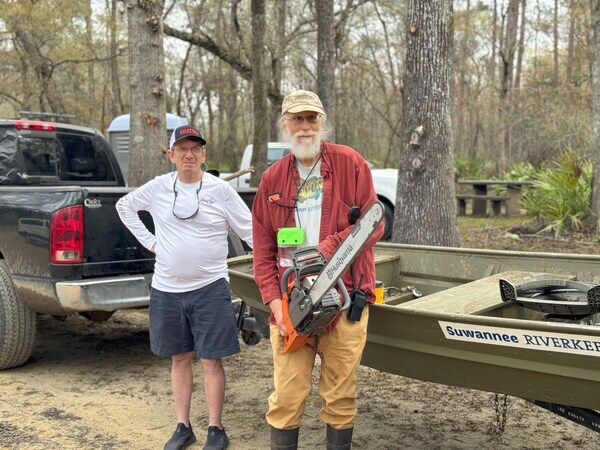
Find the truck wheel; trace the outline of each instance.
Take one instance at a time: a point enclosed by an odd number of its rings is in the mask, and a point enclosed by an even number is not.
[[[241,330],[241,337],[243,341],[246,345],[252,346],[258,344],[261,340],[261,335],[255,332],[245,330]]]
[[[25,363],[32,352],[35,341],[36,329],[36,314],[31,311],[18,299],[5,262],[0,260],[0,370],[19,366]]]

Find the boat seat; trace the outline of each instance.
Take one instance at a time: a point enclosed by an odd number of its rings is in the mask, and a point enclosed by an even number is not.
[[[555,274],[514,271],[507,271],[470,282],[417,299],[409,301],[397,307],[408,308],[416,310],[455,314],[462,314],[476,315],[503,304],[499,287],[499,279],[506,279],[516,284],[537,280],[552,279],[573,279],[573,277],[562,274]]]

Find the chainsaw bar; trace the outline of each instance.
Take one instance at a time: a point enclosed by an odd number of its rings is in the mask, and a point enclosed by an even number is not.
[[[356,223],[349,235],[345,238],[318,275],[314,281],[308,293],[313,305],[317,305],[342,275],[350,266],[361,251],[363,247],[369,239],[374,233],[384,217],[384,205],[379,201],[375,201]]]

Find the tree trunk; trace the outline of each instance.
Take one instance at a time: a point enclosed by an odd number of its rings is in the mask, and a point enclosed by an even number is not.
[[[569,4],[569,21],[568,42],[567,53],[566,70],[565,77],[567,82],[573,83],[573,65],[575,64],[574,59],[575,32],[576,14],[577,2],[574,1]]]
[[[162,15],[163,5],[162,0],[130,0],[127,6],[128,16],[130,92],[130,132],[128,182],[129,186],[138,186],[166,171],[168,166],[165,152],[168,145],[166,133],[166,112],[164,92],[165,71],[162,26]]]
[[[226,72],[227,83],[229,94],[224,100],[227,124],[227,134],[225,140],[225,152],[229,166],[228,172],[235,172],[240,169],[239,165],[240,155],[242,149],[238,149],[238,140],[237,136],[238,120],[238,82],[235,70],[229,65]],[[232,54],[238,57],[239,53],[238,36],[238,18],[237,20],[239,0],[232,2],[229,23],[230,46]]]
[[[109,50],[111,55],[110,64],[111,92],[111,98],[112,116],[113,118],[123,113],[124,107],[122,100],[119,78],[119,74],[117,54],[119,53],[117,41],[117,0],[110,0],[110,32],[109,30],[110,38]]]
[[[488,103],[488,108],[489,124],[498,124],[498,118],[497,93],[498,89],[497,82],[497,54],[496,50],[498,46],[498,12],[497,1],[493,0],[492,23],[491,52],[488,68],[488,76],[490,80],[491,92],[490,100]],[[487,150],[485,157],[490,157],[490,153],[496,158],[495,151],[500,148],[499,137],[496,126],[489,125],[486,131],[488,152]],[[470,159],[475,159],[476,155],[474,148],[470,154]]]
[[[559,48],[558,24],[558,0],[554,0],[553,21],[553,80],[556,86],[558,86],[559,80],[558,54],[559,53],[558,46]]]
[[[211,90],[205,85],[204,96],[206,100],[206,114],[208,117],[208,124],[204,133],[207,138],[214,144],[216,143],[217,138],[214,132],[215,122],[215,117],[212,98],[211,94],[212,94]],[[215,145],[215,149],[217,146]]]
[[[179,73],[178,77],[179,81],[178,86],[177,96],[175,100],[176,106],[176,111],[177,115],[182,116],[184,108],[183,102],[183,98],[185,79],[185,75],[191,55],[193,48],[194,48],[192,44],[189,44],[186,50],[186,52],[181,62],[179,69]]]
[[[509,97],[511,102],[510,106],[511,110],[519,110],[521,97],[520,92],[521,78],[523,59],[525,51],[525,47],[524,43],[526,31],[526,6],[527,0],[520,0],[520,10],[521,10],[518,42],[516,51],[517,55],[516,58],[514,84],[513,86],[512,93]],[[509,147],[511,160],[523,161],[522,148],[520,147],[510,145]]]
[[[440,0],[432,2],[423,2],[419,0],[408,0],[406,54],[403,105],[403,141],[399,146],[401,150],[393,235],[394,242],[424,245],[459,246],[459,238],[456,220],[456,207],[452,153],[451,118],[452,103],[451,94],[451,73],[452,19],[453,11],[452,0]]]
[[[55,82],[53,78],[54,66],[51,60],[41,53],[39,43],[44,41],[35,35],[35,31],[30,31],[26,29],[20,29],[17,24],[6,24],[14,28],[13,31],[16,38],[28,58],[27,63],[32,67],[40,87],[38,97],[40,111],[46,112],[46,108],[55,113],[65,113],[64,106]]]
[[[281,90],[283,78],[283,64],[285,56],[286,44],[286,28],[287,6],[287,0],[277,0],[276,5],[276,26],[275,53],[272,62],[272,74],[273,84],[277,90]],[[279,136],[281,111],[281,104],[275,101],[271,100],[270,107],[271,116],[270,125],[270,141],[277,141]]]
[[[503,141],[498,158],[498,170],[500,175],[504,174],[510,153],[510,124],[511,102],[511,90],[513,86],[514,58],[516,48],[518,25],[519,0],[510,0],[506,12],[506,24],[501,52],[502,60],[502,87],[500,95],[502,119],[502,133]]]
[[[517,59],[515,75],[515,80],[514,85],[515,89],[520,89],[521,79],[522,65],[525,48],[524,43],[526,31],[526,6],[527,0],[521,0],[521,20],[519,34],[519,38],[517,52]]]
[[[87,91],[87,100],[86,123],[90,124],[98,122],[99,117],[97,117],[97,113],[100,112],[99,109],[95,103],[95,88],[94,63],[90,61],[86,62],[87,68],[88,82]],[[85,7],[86,12],[85,17],[85,30],[86,48],[90,55],[94,55],[94,45],[93,34],[94,34],[92,18],[92,9],[91,0],[86,0]]]
[[[238,89],[238,84],[235,71],[230,66],[227,70],[228,89],[229,94],[225,99],[225,108],[227,124],[227,134],[225,138],[225,153],[227,156],[227,160],[229,163],[229,171],[234,172],[240,169],[239,165],[240,157],[239,153],[243,150],[238,149],[237,127],[238,119],[238,97],[237,93]]]
[[[316,4],[318,52],[317,75],[318,93],[327,114],[328,131],[328,139],[335,142],[336,95],[335,94],[335,70],[336,54],[335,41],[334,18],[334,0],[317,0]]]
[[[455,112],[455,135],[454,146],[456,154],[462,156],[464,151],[465,111],[467,108],[467,101],[465,92],[467,83],[466,64],[461,64],[462,61],[466,62],[469,57],[468,40],[471,33],[470,26],[470,22],[469,18],[471,13],[470,6],[470,0],[467,0],[465,8],[463,12],[464,20],[462,35],[459,46],[460,50],[457,59],[459,63],[456,85]]]
[[[265,0],[251,0],[252,22],[252,53],[253,57],[252,74],[253,102],[253,152],[252,161],[255,171],[251,176],[250,184],[254,187],[257,187],[263,174],[267,167],[267,150],[269,135],[269,128],[267,94],[267,86],[265,62],[265,50],[264,43],[266,18],[265,17]]]
[[[594,167],[593,171],[592,202],[591,207],[592,213],[596,221],[596,228],[598,233],[600,233],[600,2],[595,0],[591,0],[592,42],[591,46],[592,88],[592,121],[593,139],[592,146]]]

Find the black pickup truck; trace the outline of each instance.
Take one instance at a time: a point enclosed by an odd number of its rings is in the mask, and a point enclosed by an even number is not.
[[[108,143],[100,133],[90,128],[52,122],[20,119],[16,120],[0,120],[0,370],[23,364],[31,354],[35,341],[37,313],[64,316],[78,312],[93,320],[106,320],[116,309],[148,306],[149,288],[154,262],[154,255],[141,246],[121,222],[115,210],[115,202],[128,192],[116,159]],[[142,219],[151,227],[151,217],[142,215]]]

